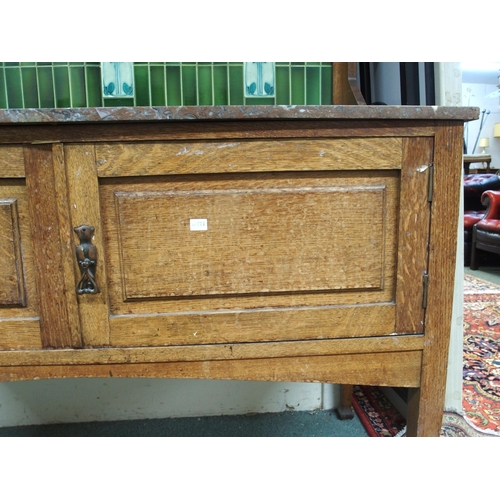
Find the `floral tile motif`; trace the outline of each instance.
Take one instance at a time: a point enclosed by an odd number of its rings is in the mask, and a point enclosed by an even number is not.
[[[245,80],[245,97],[275,97],[275,66],[274,62],[244,62]]]
[[[107,98],[113,98],[134,97],[134,77],[133,62],[102,62],[101,65],[103,92],[103,96]]]

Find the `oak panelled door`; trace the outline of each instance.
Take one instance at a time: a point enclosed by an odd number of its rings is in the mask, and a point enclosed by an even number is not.
[[[1,325],[0,350],[25,349],[38,349],[42,347],[41,341],[38,297],[36,292],[33,249],[30,229],[28,199],[25,178],[23,147],[19,146],[0,146],[0,295],[0,319]]]
[[[79,294],[78,299],[83,346],[141,347],[289,341],[388,336],[398,333],[422,333],[424,319],[422,278],[426,270],[430,210],[427,198],[428,177],[432,161],[433,137],[284,137],[278,140],[215,137],[201,134],[192,140],[64,144],[64,157],[68,179],[78,178],[79,182],[68,182],[71,226],[93,226],[98,262],[95,277],[100,293]]]

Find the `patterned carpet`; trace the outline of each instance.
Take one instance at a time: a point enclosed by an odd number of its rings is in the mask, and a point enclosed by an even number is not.
[[[464,355],[463,390],[463,410],[468,421],[475,427],[481,431],[500,435],[500,287],[475,277],[465,275],[464,296]]]
[[[500,286],[465,273],[464,282],[464,332],[463,413],[445,412],[441,434],[442,437],[500,437]],[[403,436],[405,431],[405,419],[377,387],[355,386],[354,391],[353,406],[362,423],[370,436],[382,437]]]

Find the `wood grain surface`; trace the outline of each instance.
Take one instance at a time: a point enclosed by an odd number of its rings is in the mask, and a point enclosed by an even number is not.
[[[179,121],[175,122],[26,125],[4,125],[0,139],[0,233],[4,239],[0,262],[0,381],[69,377],[159,377],[316,382],[409,387],[408,435],[438,436],[443,410],[453,293],[463,128],[460,121],[373,119]],[[76,296],[79,269],[73,252],[78,241],[72,229],[83,224],[93,226],[98,258],[96,278],[102,293]],[[429,277],[427,308],[422,305],[424,271]],[[433,172],[434,196],[428,200],[428,186]]]
[[[19,222],[17,200],[14,198],[0,199],[0,238],[2,243],[0,246],[0,305],[14,305],[23,306],[26,304],[25,283],[24,269],[23,268],[21,246],[21,236]]]
[[[25,176],[24,158],[23,147],[19,145],[8,146],[10,145],[0,146],[0,178],[24,178]]]
[[[150,142],[137,144],[125,143],[96,144],[96,158],[99,176],[106,177],[166,175],[181,174],[262,172],[267,171],[294,171],[374,170],[401,169],[402,153],[402,139],[397,137],[385,138],[334,139],[254,140],[222,141],[189,141]]]

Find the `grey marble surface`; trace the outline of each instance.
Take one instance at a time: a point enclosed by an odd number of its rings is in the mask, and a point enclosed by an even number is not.
[[[310,106],[298,105],[296,106],[212,106],[152,107],[120,107],[37,109],[32,108],[18,109],[0,109],[0,125],[18,124],[76,123],[122,122],[135,122],[175,120],[213,120],[254,119],[258,120],[287,119],[293,120],[304,119],[361,119],[365,120],[382,119],[435,120],[433,119],[468,121],[478,119],[480,108],[472,107],[412,106],[368,106],[354,105]]]

